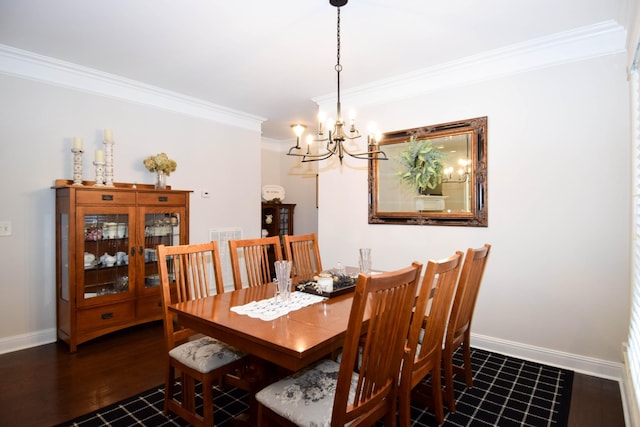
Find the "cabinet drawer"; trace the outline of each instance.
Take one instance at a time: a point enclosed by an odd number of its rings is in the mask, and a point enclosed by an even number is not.
[[[158,319],[162,318],[162,310],[161,297],[159,294],[154,296],[148,297],[139,298],[136,303],[136,317],[139,319]]]
[[[78,329],[82,332],[108,327],[112,325],[129,322],[135,318],[135,302],[128,302],[113,304],[87,309],[79,310],[77,314]]]
[[[135,192],[100,190],[101,191],[90,190],[77,190],[76,195],[76,202],[79,204],[116,204],[120,205],[125,204],[135,204]]]
[[[153,205],[157,206],[172,205],[181,205],[185,204],[186,200],[186,194],[182,192],[159,192],[156,191],[152,192],[138,192],[138,203],[141,205]]]

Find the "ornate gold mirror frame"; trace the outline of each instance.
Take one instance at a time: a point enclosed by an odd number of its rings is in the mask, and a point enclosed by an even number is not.
[[[387,153],[388,161],[369,161],[369,224],[382,224],[446,225],[488,227],[487,169],[487,116],[465,120],[384,133],[380,141],[380,149]]]

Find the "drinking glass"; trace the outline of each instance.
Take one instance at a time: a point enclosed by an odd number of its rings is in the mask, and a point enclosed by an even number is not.
[[[288,301],[290,296],[290,280],[291,268],[292,264],[291,261],[284,260],[280,261],[275,261],[275,270],[277,282],[276,297],[276,301]]]
[[[359,269],[361,273],[366,274],[371,274],[371,248],[359,248]]]

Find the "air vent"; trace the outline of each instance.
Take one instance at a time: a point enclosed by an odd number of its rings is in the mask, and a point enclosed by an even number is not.
[[[228,240],[242,239],[242,228],[220,228],[218,229],[210,229],[210,240],[218,242],[222,267],[222,272],[224,287],[225,291],[233,290],[233,278],[229,252]]]

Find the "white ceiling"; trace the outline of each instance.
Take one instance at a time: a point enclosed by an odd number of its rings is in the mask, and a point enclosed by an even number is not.
[[[336,9],[326,0],[233,0],[0,0],[0,43],[121,76],[265,118],[263,133],[267,138],[284,139],[292,137],[289,125],[294,122],[312,123],[318,109],[312,99],[335,92],[336,32]],[[622,23],[629,0],[357,0],[352,0],[341,9],[342,27],[341,83],[343,90],[540,37],[613,19]]]

